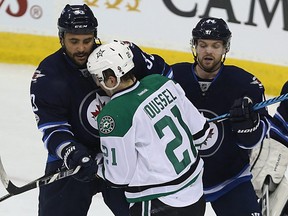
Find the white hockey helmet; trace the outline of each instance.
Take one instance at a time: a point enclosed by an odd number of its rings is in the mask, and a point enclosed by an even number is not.
[[[117,40],[113,40],[113,41],[107,44],[102,45],[96,48],[89,56],[87,64],[87,68],[90,73],[94,78],[98,79],[99,83],[104,86],[108,90],[112,90],[116,88],[120,83],[120,78],[134,68],[133,54],[128,44],[122,41]],[[108,70],[108,69],[112,70],[117,79],[117,85],[111,88],[107,87],[105,84],[103,71]]]

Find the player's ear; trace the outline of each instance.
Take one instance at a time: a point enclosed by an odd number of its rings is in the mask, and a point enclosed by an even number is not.
[[[114,76],[110,75],[107,80],[109,80],[109,82],[113,85],[111,86],[116,86],[117,84],[117,78]]]
[[[64,45],[63,37],[60,37],[59,39],[61,46],[65,46]]]
[[[226,54],[229,50],[228,50],[227,46],[224,46],[222,50],[222,55]]]

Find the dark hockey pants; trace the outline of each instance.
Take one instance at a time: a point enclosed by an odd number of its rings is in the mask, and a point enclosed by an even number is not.
[[[130,216],[143,216],[147,215],[156,216],[193,216],[203,216],[205,212],[206,205],[204,197],[200,197],[202,198],[197,202],[192,205],[185,207],[173,207],[165,204],[160,201],[160,200],[156,199],[149,201],[135,203],[130,209]]]
[[[226,216],[250,216],[252,215],[259,216],[263,215],[261,213],[260,205],[257,200],[258,199],[255,193],[252,183],[249,181],[243,183],[239,185],[235,188],[228,192],[224,195],[219,198],[215,201],[211,203],[212,207],[217,215]]]
[[[40,187],[39,200],[39,211],[38,216],[86,216],[92,201],[92,198],[96,193],[101,192],[103,197],[106,204],[116,216],[128,216],[129,206],[124,195],[123,191],[119,189],[113,189],[106,186],[105,182],[101,179],[97,179],[90,182],[81,182],[77,180],[72,177],[68,177],[47,185]],[[48,164],[46,168],[46,173],[52,173],[56,171],[59,166],[60,161],[56,161]],[[91,206],[91,208],[97,209],[97,206]]]

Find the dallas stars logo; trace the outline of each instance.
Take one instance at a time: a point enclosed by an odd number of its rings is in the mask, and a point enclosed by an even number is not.
[[[103,57],[103,54],[105,50],[101,50],[101,48],[96,54],[97,56],[97,60],[99,57]]]
[[[114,119],[110,116],[104,116],[101,120],[99,125],[100,129],[99,127],[100,132],[104,134],[108,134],[112,132],[115,127],[115,123]]]

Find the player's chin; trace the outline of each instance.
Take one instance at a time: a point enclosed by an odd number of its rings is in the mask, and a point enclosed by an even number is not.
[[[209,58],[210,59],[207,58],[206,60],[206,58],[202,60],[202,61],[203,66],[210,67],[214,67],[212,66],[216,63],[215,62],[213,59]]]
[[[89,59],[85,56],[81,57],[75,57],[74,60],[75,63],[80,66],[85,66],[87,62],[87,59]]]
[[[205,71],[205,72],[210,73],[214,72],[215,70],[215,66],[209,66],[211,65],[208,66],[207,65],[203,66],[203,67]]]

